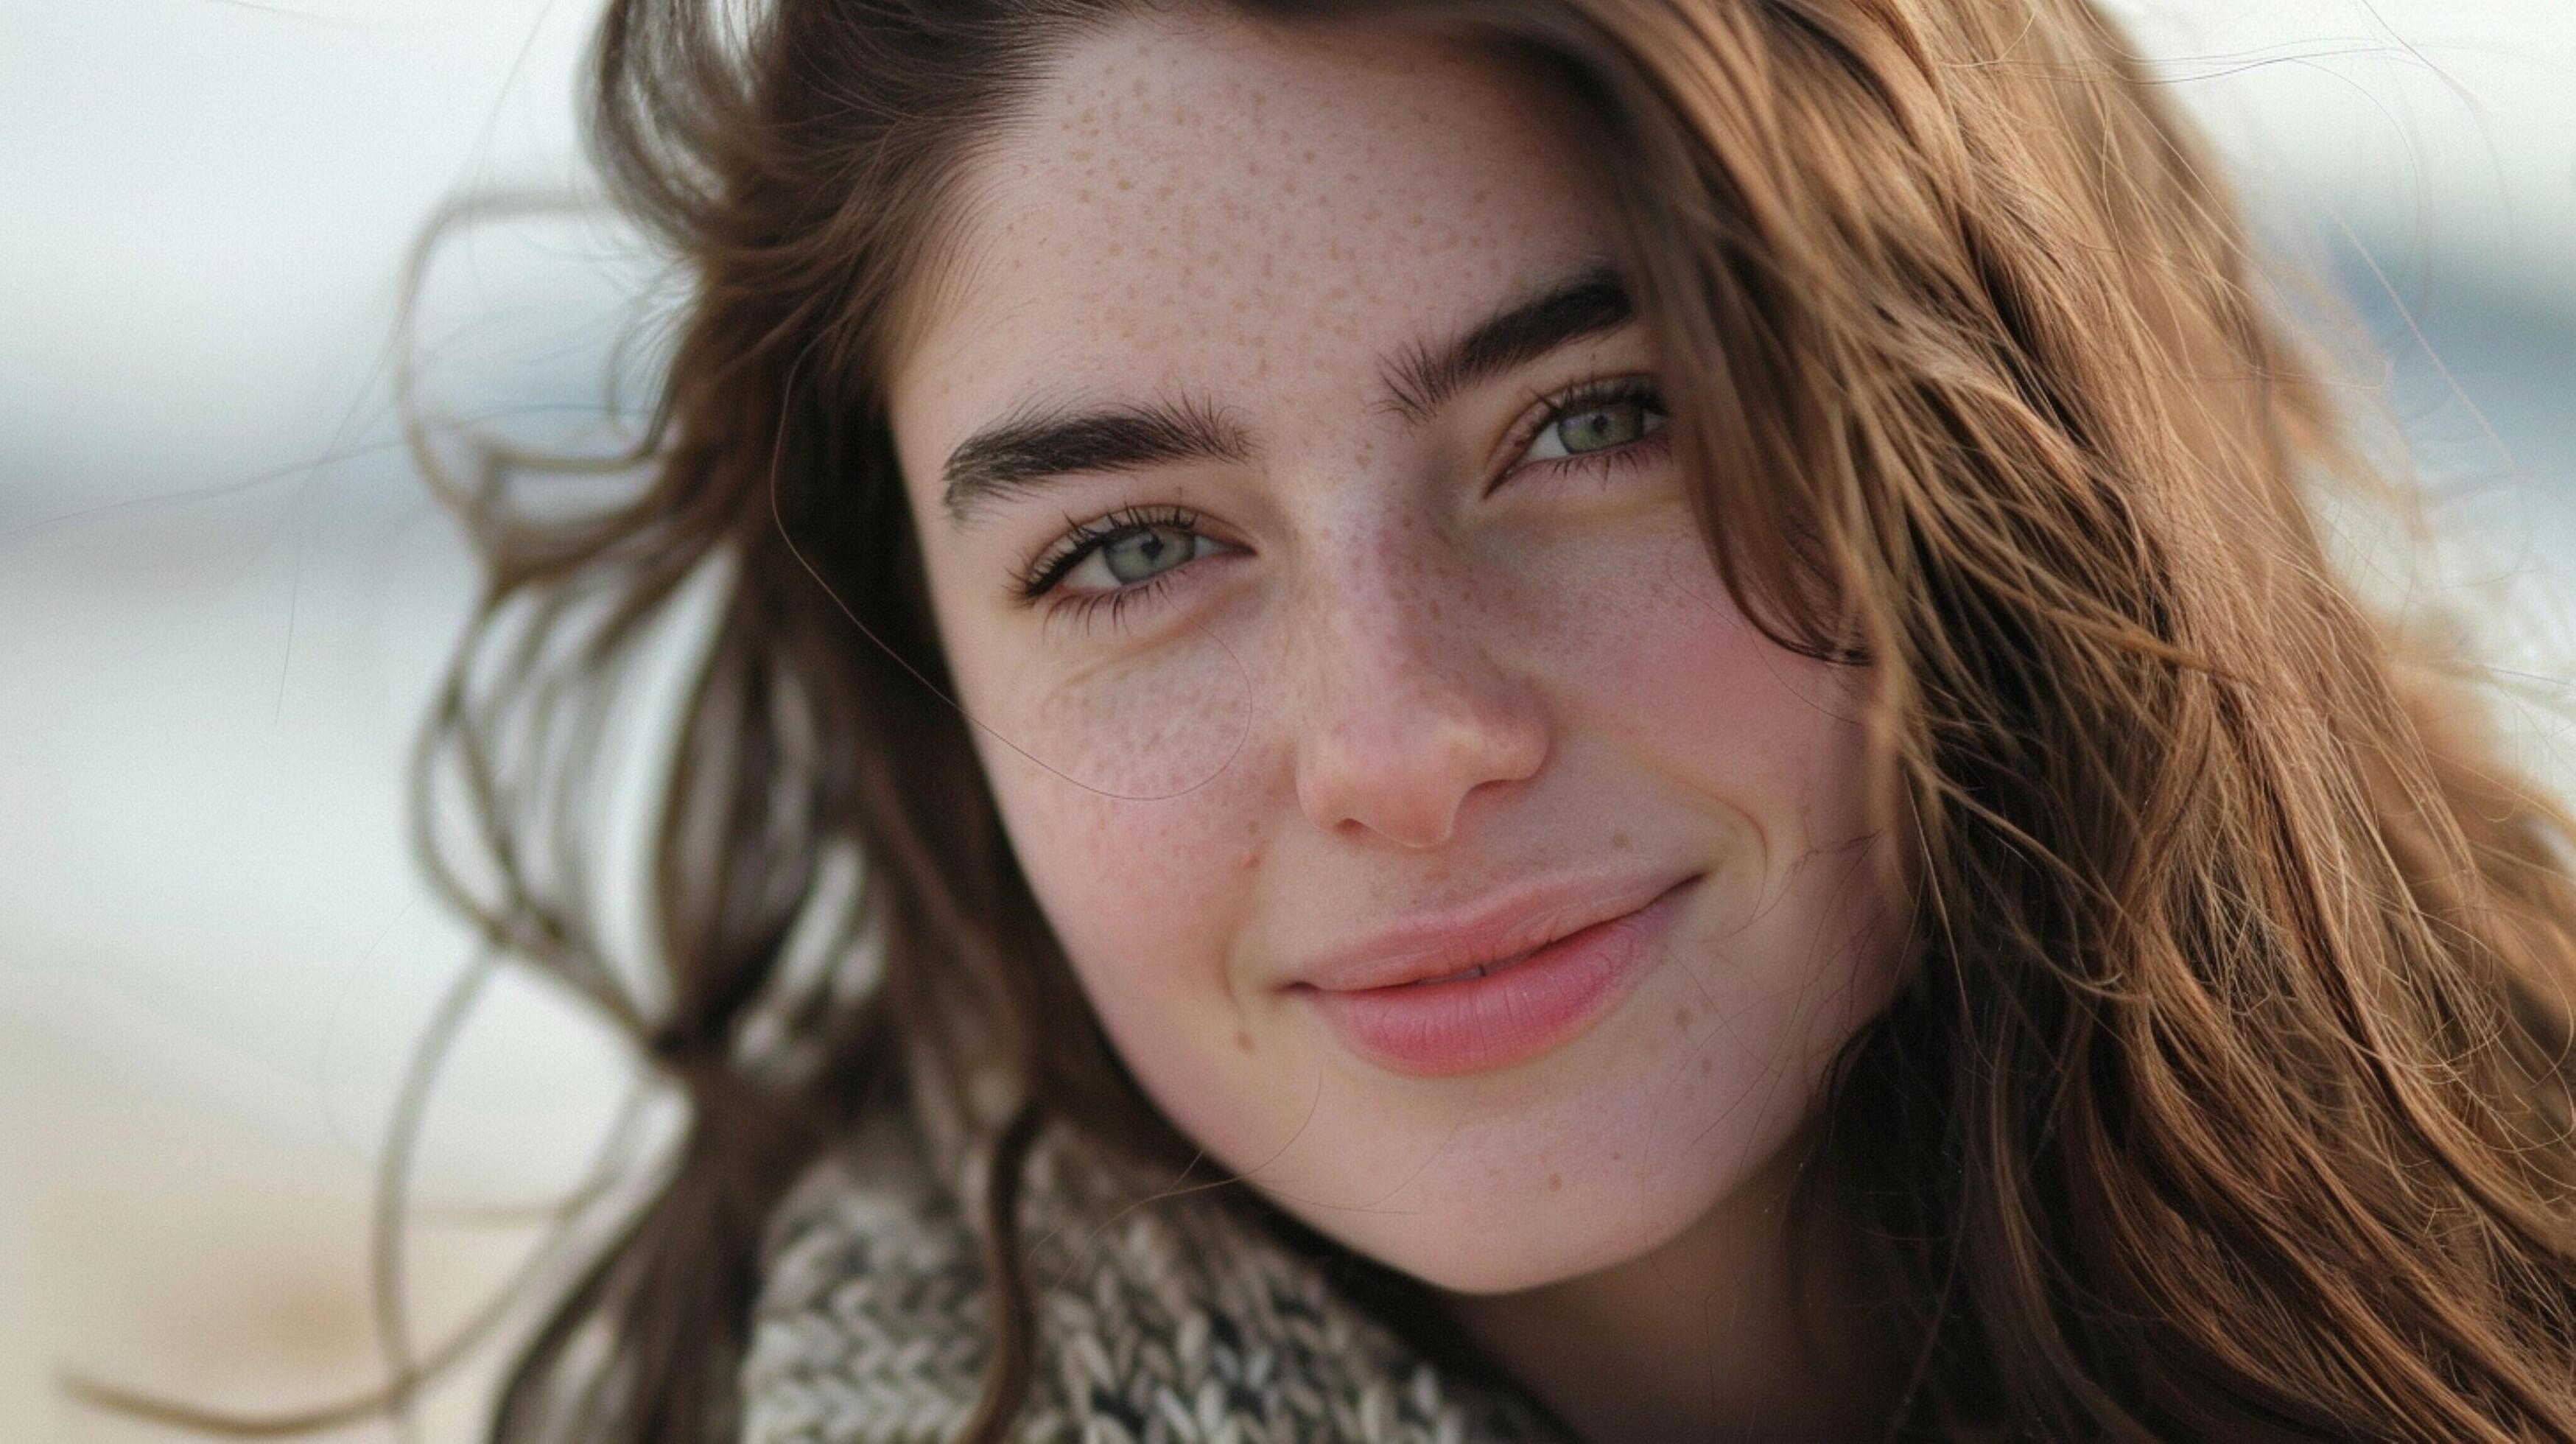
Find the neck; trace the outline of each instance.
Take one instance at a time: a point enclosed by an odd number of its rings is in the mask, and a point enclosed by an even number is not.
[[[1888,1404],[1888,1343],[1873,1321],[1848,1230],[1839,1220],[1792,1220],[1790,1206],[1798,1149],[1794,1144],[1770,1167],[1667,1244],[1611,1268],[1509,1295],[1445,1295],[1446,1305],[1482,1345],[1587,1440],[1844,1438],[1878,1433]]]

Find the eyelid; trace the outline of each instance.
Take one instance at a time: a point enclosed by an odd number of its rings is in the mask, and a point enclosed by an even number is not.
[[[1528,466],[1542,464],[1523,460],[1547,428],[1587,405],[1613,401],[1638,401],[1669,420],[1671,416],[1663,401],[1662,388],[1651,373],[1635,372],[1594,378],[1571,385],[1547,397],[1531,393],[1530,406],[1507,434],[1500,453],[1509,458],[1501,470],[1489,478],[1484,489],[1488,493]],[[1598,456],[1639,443],[1633,442],[1588,455]],[[1545,459],[1581,461],[1582,455]]]
[[[1229,550],[1240,551],[1244,548],[1207,529],[1204,517],[1195,508],[1161,504],[1125,505],[1086,522],[1065,516],[1065,530],[1049,542],[1022,567],[1011,588],[1014,601],[1023,606],[1036,606],[1058,590],[1062,579],[1105,544],[1129,532],[1150,528],[1170,529],[1203,538]]]
[[[1188,588],[1205,579],[1205,567],[1250,554],[1250,548],[1228,541],[1198,520],[1155,520],[1150,514],[1163,509],[1136,506],[1075,528],[1083,537],[1070,547],[1050,543],[1053,558],[1044,563],[1044,590],[1031,590],[1031,579],[1014,586],[1015,601],[1038,615],[1042,628],[1050,634],[1059,623],[1080,630],[1124,630],[1122,620],[1127,610],[1152,598],[1165,596],[1172,587]],[[1063,580],[1099,555],[1103,547],[1140,525],[1183,532],[1212,549],[1139,581],[1095,590],[1070,590]]]

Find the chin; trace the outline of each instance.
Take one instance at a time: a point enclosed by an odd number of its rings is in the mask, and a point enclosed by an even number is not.
[[[1603,1270],[1651,1252],[1661,1239],[1587,1240],[1593,1246],[1579,1253],[1566,1252],[1562,1239],[1549,1239],[1521,1247],[1501,1247],[1465,1252],[1441,1247],[1436,1257],[1413,1261],[1385,1259],[1379,1260],[1443,1292],[1465,1295],[1490,1296],[1516,1293],[1561,1283]]]
[[[1575,1234],[1551,1225],[1503,1232],[1473,1247],[1459,1247],[1456,1236],[1423,1239],[1405,1252],[1413,1256],[1379,1260],[1444,1292],[1466,1295],[1502,1295],[1542,1288],[1607,1270],[1649,1255],[1682,1233],[1706,1209],[1682,1210],[1663,1228],[1640,1229],[1631,1215],[1614,1226]]]
[[[1508,1202],[1484,1195],[1445,1206],[1409,1191],[1368,1212],[1306,1208],[1284,1197],[1273,1202],[1356,1252],[1440,1290],[1463,1295],[1500,1295],[1542,1288],[1628,1263],[1661,1249],[1721,1205],[1732,1190],[1728,1178],[1687,1179],[1698,1186],[1643,1190],[1635,1177],[1593,1172],[1589,1187],[1569,1176],[1562,1189]]]

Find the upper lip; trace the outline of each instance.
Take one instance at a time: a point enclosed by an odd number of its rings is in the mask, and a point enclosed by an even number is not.
[[[1468,908],[1423,916],[1328,949],[1297,970],[1290,983],[1336,992],[1392,987],[1446,976],[1517,957],[1589,927],[1636,912],[1696,875],[1619,876],[1560,879],[1514,890]]]

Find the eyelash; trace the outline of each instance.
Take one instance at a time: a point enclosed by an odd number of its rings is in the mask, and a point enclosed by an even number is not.
[[[1545,409],[1532,424],[1514,433],[1509,449],[1515,456],[1527,450],[1550,427],[1573,415],[1608,404],[1634,403],[1668,420],[1658,385],[1648,377],[1632,376],[1594,380],[1579,384],[1552,398],[1531,398]],[[1545,459],[1528,465],[1558,465],[1599,472],[1605,479],[1649,460],[1648,451],[1659,443],[1660,431],[1598,452]],[[1496,487],[1528,467],[1521,467],[1496,480]]]
[[[1085,524],[1068,519],[1069,531],[1036,559],[1013,590],[1021,605],[1039,605],[1064,576],[1104,544],[1132,532],[1155,528],[1194,533],[1201,519],[1197,512],[1186,508],[1152,505],[1122,508]],[[1048,605],[1051,613],[1077,622],[1090,620],[1105,605],[1108,609],[1106,620],[1114,624],[1129,605],[1159,591],[1165,582],[1185,567],[1185,563],[1139,583],[1109,591],[1059,596]]]
[[[1023,606],[1047,605],[1050,616],[1081,624],[1099,620],[1115,627],[1129,606],[1160,593],[1166,583],[1191,564],[1184,563],[1137,584],[1101,592],[1063,595],[1047,600],[1063,577],[1104,544],[1135,531],[1160,528],[1194,534],[1201,518],[1195,510],[1178,507],[1152,505],[1122,508],[1085,524],[1068,520],[1069,530],[1034,560],[1013,587],[1014,598]],[[1514,435],[1511,449],[1515,456],[1525,451],[1551,426],[1586,409],[1616,403],[1636,403],[1662,416],[1666,415],[1658,386],[1646,377],[1625,377],[1584,382],[1552,398],[1537,398],[1546,410]],[[1495,485],[1531,467],[1551,466],[1596,472],[1605,480],[1651,461],[1649,452],[1658,445],[1661,433],[1652,433],[1601,451],[1535,461],[1504,475]]]

